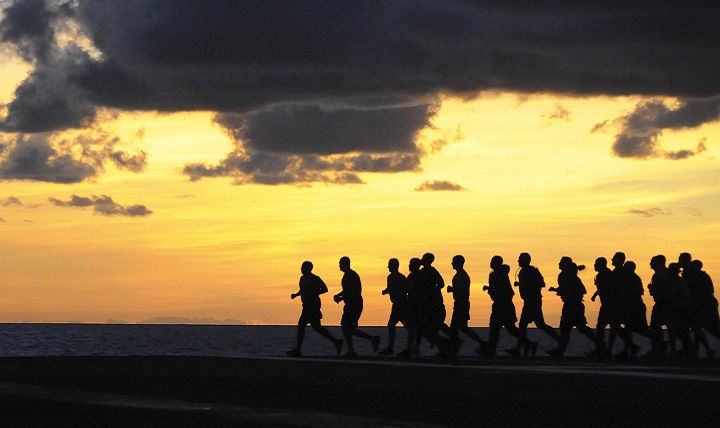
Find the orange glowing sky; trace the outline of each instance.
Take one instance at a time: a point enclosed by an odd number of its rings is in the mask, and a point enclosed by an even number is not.
[[[296,290],[302,261],[311,260],[330,289],[323,306],[325,324],[338,325],[342,309],[328,297],[340,290],[339,257],[347,255],[362,279],[365,307],[361,324],[385,325],[391,307],[387,296],[382,296],[389,258],[398,258],[406,274],[408,259],[433,251],[437,267],[448,284],[452,278],[451,257],[462,253],[472,280],[471,326],[487,326],[491,301],[481,288],[487,281],[491,256],[502,255],[515,273],[518,253],[528,251],[551,287],[555,282],[559,258],[568,255],[589,268],[580,274],[590,294],[594,291],[592,265],[595,258],[624,250],[645,283],[650,280],[649,259],[663,253],[671,260],[685,250],[702,261],[713,279],[720,275],[720,202],[718,113],[696,126],[659,127],[651,151],[642,156],[622,156],[612,149],[618,135],[629,132],[626,117],[649,105],[681,110],[688,99],[668,94],[580,94],[500,88],[473,91],[472,95],[441,91],[434,102],[439,109],[413,139],[421,156],[421,167],[393,173],[354,171],[363,183],[310,181],[263,185],[230,175],[191,180],[182,168],[189,164],[218,165],[239,143],[214,120],[216,112],[200,108],[174,111],[99,106],[91,125],[36,132],[8,129],[0,133],[0,267],[0,322],[105,322],[109,319],[133,322],[159,316],[230,319],[262,324],[295,324],[301,303],[289,297]],[[6,168],[13,149],[40,135],[53,147],[66,147],[71,156],[83,157],[80,135],[89,140],[116,136],[127,153],[144,152],[147,160],[139,172],[105,162],[97,174],[69,184],[13,175]],[[10,123],[10,103],[18,97],[16,90],[38,63],[23,61],[10,42],[0,52],[0,101],[5,122]],[[66,206],[74,195],[91,202],[106,194],[118,209],[108,215],[93,210],[99,206]],[[557,327],[562,302],[546,291],[545,320]],[[593,325],[599,304],[587,301],[587,317]],[[144,215],[128,215],[131,206],[142,206]],[[425,189],[421,185],[435,182],[440,187]]]

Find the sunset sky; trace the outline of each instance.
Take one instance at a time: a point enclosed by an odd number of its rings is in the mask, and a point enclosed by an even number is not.
[[[153,317],[215,318],[265,324],[295,324],[301,305],[289,295],[297,290],[301,262],[311,260],[331,291],[323,300],[324,324],[338,325],[342,308],[329,297],[340,290],[339,257],[347,255],[362,279],[365,306],[361,324],[385,325],[391,305],[384,295],[387,259],[398,258],[406,274],[408,259],[433,251],[438,269],[450,284],[452,256],[462,254],[472,281],[471,326],[487,326],[491,301],[481,288],[487,281],[491,256],[502,255],[515,274],[519,252],[529,252],[551,286],[556,284],[558,259],[566,255],[589,268],[580,274],[590,294],[594,291],[592,265],[595,258],[625,251],[646,285],[650,281],[649,258],[660,253],[672,260],[688,250],[717,282],[720,278],[720,77],[720,5],[681,8],[676,2],[628,3],[618,8],[593,1],[543,2],[543,8],[524,1],[213,1],[177,0],[171,3],[136,0],[0,0],[0,322],[135,322]],[[558,326],[561,299],[545,291],[545,316],[550,325]],[[594,325],[599,304],[586,301],[588,319]]]

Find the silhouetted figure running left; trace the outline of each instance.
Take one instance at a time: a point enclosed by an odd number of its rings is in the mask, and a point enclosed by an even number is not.
[[[343,314],[341,320],[341,326],[344,337],[348,347],[348,352],[343,356],[350,358],[357,356],[353,344],[352,336],[357,336],[369,340],[372,345],[373,352],[377,352],[380,340],[380,336],[372,336],[358,329],[358,324],[363,308],[362,288],[359,275],[350,267],[350,261],[349,257],[345,256],[339,260],[339,268],[344,274],[341,281],[342,291],[334,296],[334,301],[337,303],[344,301],[344,305]]]
[[[489,326],[490,326],[489,338],[486,346],[479,351],[483,356],[492,357],[496,355],[496,350],[499,339],[500,330],[504,327],[512,335],[519,339],[521,338],[519,330],[514,323],[517,321],[516,311],[512,299],[514,294],[509,277],[510,266],[503,264],[503,258],[497,255],[492,257],[490,264],[492,270],[489,276],[489,284],[482,289],[487,291],[493,302],[492,306]]]
[[[542,308],[542,290],[545,286],[544,278],[538,269],[534,266],[530,265],[531,257],[528,253],[521,253],[518,259],[518,263],[521,269],[518,275],[518,279],[514,285],[519,288],[519,293],[524,302],[520,317],[519,326],[519,330],[520,336],[517,343],[516,348],[508,351],[511,355],[519,356],[522,350],[524,355],[535,355],[537,350],[537,342],[527,340],[527,328],[530,323],[535,323],[536,327],[551,337],[556,341],[559,341],[559,336],[553,327],[545,323]]]
[[[561,271],[558,277],[558,287],[550,287],[548,291],[555,291],[561,298],[563,302],[560,324],[560,340],[557,348],[547,352],[553,356],[559,358],[563,357],[568,345],[572,328],[575,327],[581,333],[595,343],[597,337],[587,325],[587,321],[585,315],[585,307],[583,301],[583,297],[586,293],[585,287],[578,275],[578,271],[584,269],[584,266],[579,266],[574,263],[571,258],[565,256],[560,259],[559,266]]]
[[[481,346],[484,342],[475,331],[470,329],[468,325],[470,318],[470,288],[471,280],[464,268],[465,258],[461,255],[455,255],[452,260],[452,266],[456,273],[453,277],[452,284],[447,287],[447,292],[453,294],[454,301],[453,312],[450,327],[450,334],[452,342],[452,348],[449,352],[449,356],[455,357],[462,343],[459,337],[459,332],[461,331]]]
[[[339,356],[342,346],[343,340],[334,338],[326,328],[321,325],[322,316],[320,295],[328,292],[328,288],[320,277],[312,273],[313,265],[310,261],[304,261],[301,266],[301,271],[302,275],[299,281],[299,292],[290,295],[293,300],[300,295],[302,303],[302,312],[298,322],[297,341],[295,349],[288,351],[287,354],[294,357],[301,357],[301,350],[305,335],[306,326],[310,324],[312,328],[325,338],[332,341]]]

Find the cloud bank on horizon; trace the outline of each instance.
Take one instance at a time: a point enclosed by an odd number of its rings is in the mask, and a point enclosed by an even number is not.
[[[320,182],[358,184],[360,172],[418,171],[427,150],[417,141],[420,131],[431,127],[442,96],[472,97],[485,90],[574,95],[637,95],[678,97],[676,106],[656,100],[636,106],[636,110],[614,121],[621,127],[612,146],[614,155],[625,158],[686,158],[702,152],[705,146],[674,152],[664,152],[657,141],[663,130],[695,127],[720,119],[720,50],[720,4],[710,2],[683,8],[670,1],[612,4],[591,1],[543,2],[541,6],[518,1],[366,1],[304,0],[291,2],[216,0],[211,3],[177,0],[171,8],[150,0],[17,0],[4,2],[0,39],[34,67],[0,117],[0,179],[26,179],[73,183],[101,173],[103,163],[81,162],[71,156],[61,165],[51,163],[62,156],[40,156],[57,147],[27,148],[57,131],[91,127],[104,109],[171,112],[203,110],[216,112],[215,121],[232,137],[235,149],[216,165],[187,164],[182,171],[193,180],[218,176],[234,177],[236,183],[289,184]],[[138,155],[122,152],[102,158],[121,166],[123,159],[143,164]]]

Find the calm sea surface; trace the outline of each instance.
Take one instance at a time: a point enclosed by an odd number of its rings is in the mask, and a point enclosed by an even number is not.
[[[65,324],[0,324],[0,356],[136,355],[177,355],[239,357],[281,356],[295,345],[296,327],[292,326],[220,325]],[[321,356],[334,355],[333,345],[308,327],[303,350],[304,356]],[[582,335],[574,332],[567,352],[567,356],[582,355],[595,346]],[[546,355],[542,350],[555,348],[555,342],[540,331],[529,329],[529,338],[540,341],[538,355]],[[516,340],[503,330],[498,348],[498,356],[504,355],[504,349],[515,346]],[[387,327],[367,327],[362,330],[382,337],[381,349],[387,344]],[[371,355],[371,346],[367,340],[355,338],[356,350],[360,355]],[[476,344],[468,339],[461,348],[460,355],[475,355]],[[398,329],[398,338],[395,347],[396,351],[403,349],[406,338],[404,329]],[[422,355],[432,356],[437,352],[424,343],[421,349]],[[487,339],[488,328],[475,328],[481,338]],[[649,344],[647,339],[636,337],[636,342],[646,349]],[[334,336],[342,337],[339,327],[328,327]],[[714,340],[710,343],[718,350],[718,342]],[[621,343],[618,339],[617,351]]]

